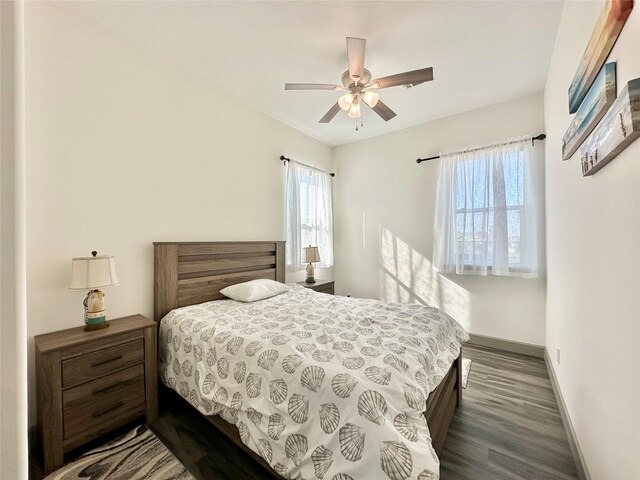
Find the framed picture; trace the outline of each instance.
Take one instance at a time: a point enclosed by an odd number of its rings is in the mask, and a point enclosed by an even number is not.
[[[591,134],[588,139],[583,145],[581,151],[582,170],[584,176],[592,175],[612,160],[640,135],[640,77],[628,82],[618,97],[607,112],[600,123]]]
[[[598,19],[590,39],[568,91],[569,97],[569,113],[575,113],[588,93],[589,89],[607,58],[621,31],[633,7],[633,0],[607,0]]]
[[[591,132],[613,103],[616,97],[616,63],[612,62],[605,65],[600,71],[564,136],[562,142],[563,161],[569,159]]]

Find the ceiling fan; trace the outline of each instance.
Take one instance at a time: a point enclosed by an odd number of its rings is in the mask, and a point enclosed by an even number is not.
[[[430,67],[383,77],[372,80],[371,72],[364,68],[364,62],[366,39],[347,37],[346,40],[349,69],[342,74],[341,81],[342,85],[332,84],[297,83],[285,83],[285,90],[325,90],[346,91],[323,117],[319,121],[319,123],[329,123],[341,109],[347,111],[350,118],[360,118],[362,114],[361,106],[363,102],[380,116],[383,120],[387,121],[395,117],[396,113],[380,100],[377,91],[386,88],[403,85],[408,88],[433,80],[433,69]]]

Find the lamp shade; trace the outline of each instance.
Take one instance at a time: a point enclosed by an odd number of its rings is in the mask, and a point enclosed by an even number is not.
[[[308,246],[310,247],[304,247],[303,250],[303,262],[306,263],[310,263],[319,262],[320,260],[319,250],[318,247]]]
[[[70,289],[81,289],[83,290],[116,285],[119,283],[115,267],[115,261],[114,256],[106,256],[81,257],[72,259],[72,275]]]
[[[338,103],[341,109],[346,111],[347,110],[348,110],[354,99],[354,97],[351,93],[347,93],[338,99]]]
[[[348,113],[348,117],[353,118],[359,118],[361,115],[361,109],[360,104],[354,101],[350,106],[349,109]]]
[[[363,100],[369,107],[374,108],[377,104],[379,100],[379,94],[375,92],[371,91],[366,91],[363,96]]]

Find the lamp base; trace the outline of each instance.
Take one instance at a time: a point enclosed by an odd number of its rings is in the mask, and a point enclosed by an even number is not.
[[[307,267],[306,268],[307,277],[306,279],[306,283],[311,284],[315,283],[314,274],[314,268],[312,263],[309,263]]]
[[[85,324],[84,329],[84,331],[93,331],[103,329],[109,327],[109,323],[105,320],[104,322],[96,324]]]
[[[85,322],[84,330],[87,331],[100,330],[108,327],[109,325],[106,320],[104,304],[104,293],[97,289],[89,291],[83,303],[85,310],[84,320]]]

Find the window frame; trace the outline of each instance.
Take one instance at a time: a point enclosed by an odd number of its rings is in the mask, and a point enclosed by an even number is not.
[[[536,193],[537,176],[535,164],[539,159],[534,153],[530,135],[523,135],[500,142],[439,154],[441,159],[437,185],[434,224],[432,265],[436,271],[442,274],[454,274],[508,276],[524,278],[537,278],[541,273],[539,244],[540,206]]]

